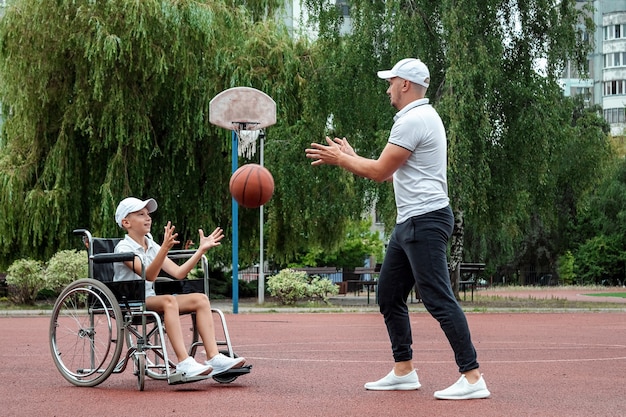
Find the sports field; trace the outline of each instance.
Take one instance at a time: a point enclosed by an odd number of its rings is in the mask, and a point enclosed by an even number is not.
[[[625,408],[623,390],[626,365],[626,309],[617,308],[610,311],[556,312],[468,312],[468,318],[484,375],[492,395],[490,399],[453,402],[433,399],[433,392],[449,385],[458,377],[450,348],[436,322],[418,304],[411,306],[414,334],[414,359],[423,388],[409,392],[371,392],[363,389],[363,383],[384,376],[392,367],[389,345],[382,319],[373,306],[354,312],[244,312],[226,315],[235,350],[253,365],[252,373],[229,384],[219,384],[211,380],[185,385],[169,385],[162,381],[146,380],[146,391],[138,392],[131,369],[111,376],[96,388],[77,388],[66,382],[53,365],[48,346],[48,316],[0,317],[0,337],[3,382],[0,386],[0,410],[6,416],[119,416],[133,414],[157,416],[391,416],[400,415],[431,416],[623,416]]]

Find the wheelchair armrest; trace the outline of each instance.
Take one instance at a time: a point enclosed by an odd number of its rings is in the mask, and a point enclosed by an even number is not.
[[[131,252],[127,252],[123,253],[110,253],[98,254],[92,255],[91,259],[92,259],[94,263],[109,263],[129,261],[133,261],[136,255]]]
[[[168,251],[168,257],[171,259],[182,259],[189,258],[195,254],[196,250],[188,249],[186,250],[172,250]]]

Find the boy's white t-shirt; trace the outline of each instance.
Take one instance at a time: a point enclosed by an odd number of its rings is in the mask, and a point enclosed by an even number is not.
[[[406,149],[412,152],[408,159],[393,175],[393,182],[397,211],[397,224],[401,223],[412,217],[428,213],[449,206],[449,201],[447,185],[447,142],[445,129],[442,120],[434,108],[429,104],[429,100],[425,98],[410,103],[395,115],[388,142]]]
[[[140,258],[144,266],[147,267],[156,257],[160,249],[160,245],[155,242],[149,235],[145,237],[148,248],[145,251],[142,246],[127,235],[126,235],[124,239],[117,244],[114,251],[116,253],[126,253],[131,252]],[[122,262],[116,262],[114,265],[114,281],[137,280],[141,280],[142,278]],[[155,296],[154,283],[151,281],[145,280],[145,297]]]

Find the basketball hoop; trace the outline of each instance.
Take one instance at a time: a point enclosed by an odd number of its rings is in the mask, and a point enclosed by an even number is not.
[[[232,166],[233,174],[237,171],[238,157],[244,156],[249,159],[256,153],[256,140],[261,137],[260,165],[263,166],[263,140],[264,134],[261,130],[276,123],[276,103],[272,98],[263,92],[250,87],[235,87],[221,92],[212,99],[209,104],[209,121],[213,124],[232,131],[233,141]],[[238,252],[238,203],[233,198],[232,211],[232,272],[233,282],[232,287],[233,313],[238,314],[238,265],[239,261]],[[258,283],[259,304],[264,303],[264,278],[263,267],[264,263],[263,244],[263,205],[259,206],[260,214],[260,248],[259,253],[261,266],[259,270]]]
[[[256,146],[257,140],[260,134],[261,130],[247,130],[247,129],[251,123],[243,123],[233,122],[233,129],[237,135],[238,143],[238,155],[247,159],[251,159],[256,153]]]

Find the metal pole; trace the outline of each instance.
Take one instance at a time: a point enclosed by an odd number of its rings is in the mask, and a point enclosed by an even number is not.
[[[238,313],[238,202],[232,197],[232,289],[233,311],[234,315]],[[238,169],[238,137],[234,130],[232,132],[232,174]]]
[[[262,305],[264,302],[264,290],[265,286],[264,277],[264,213],[264,208],[263,204],[260,208],[260,263],[258,277],[258,304]],[[264,139],[265,135],[262,129],[259,135],[260,141],[260,165],[264,167]]]

